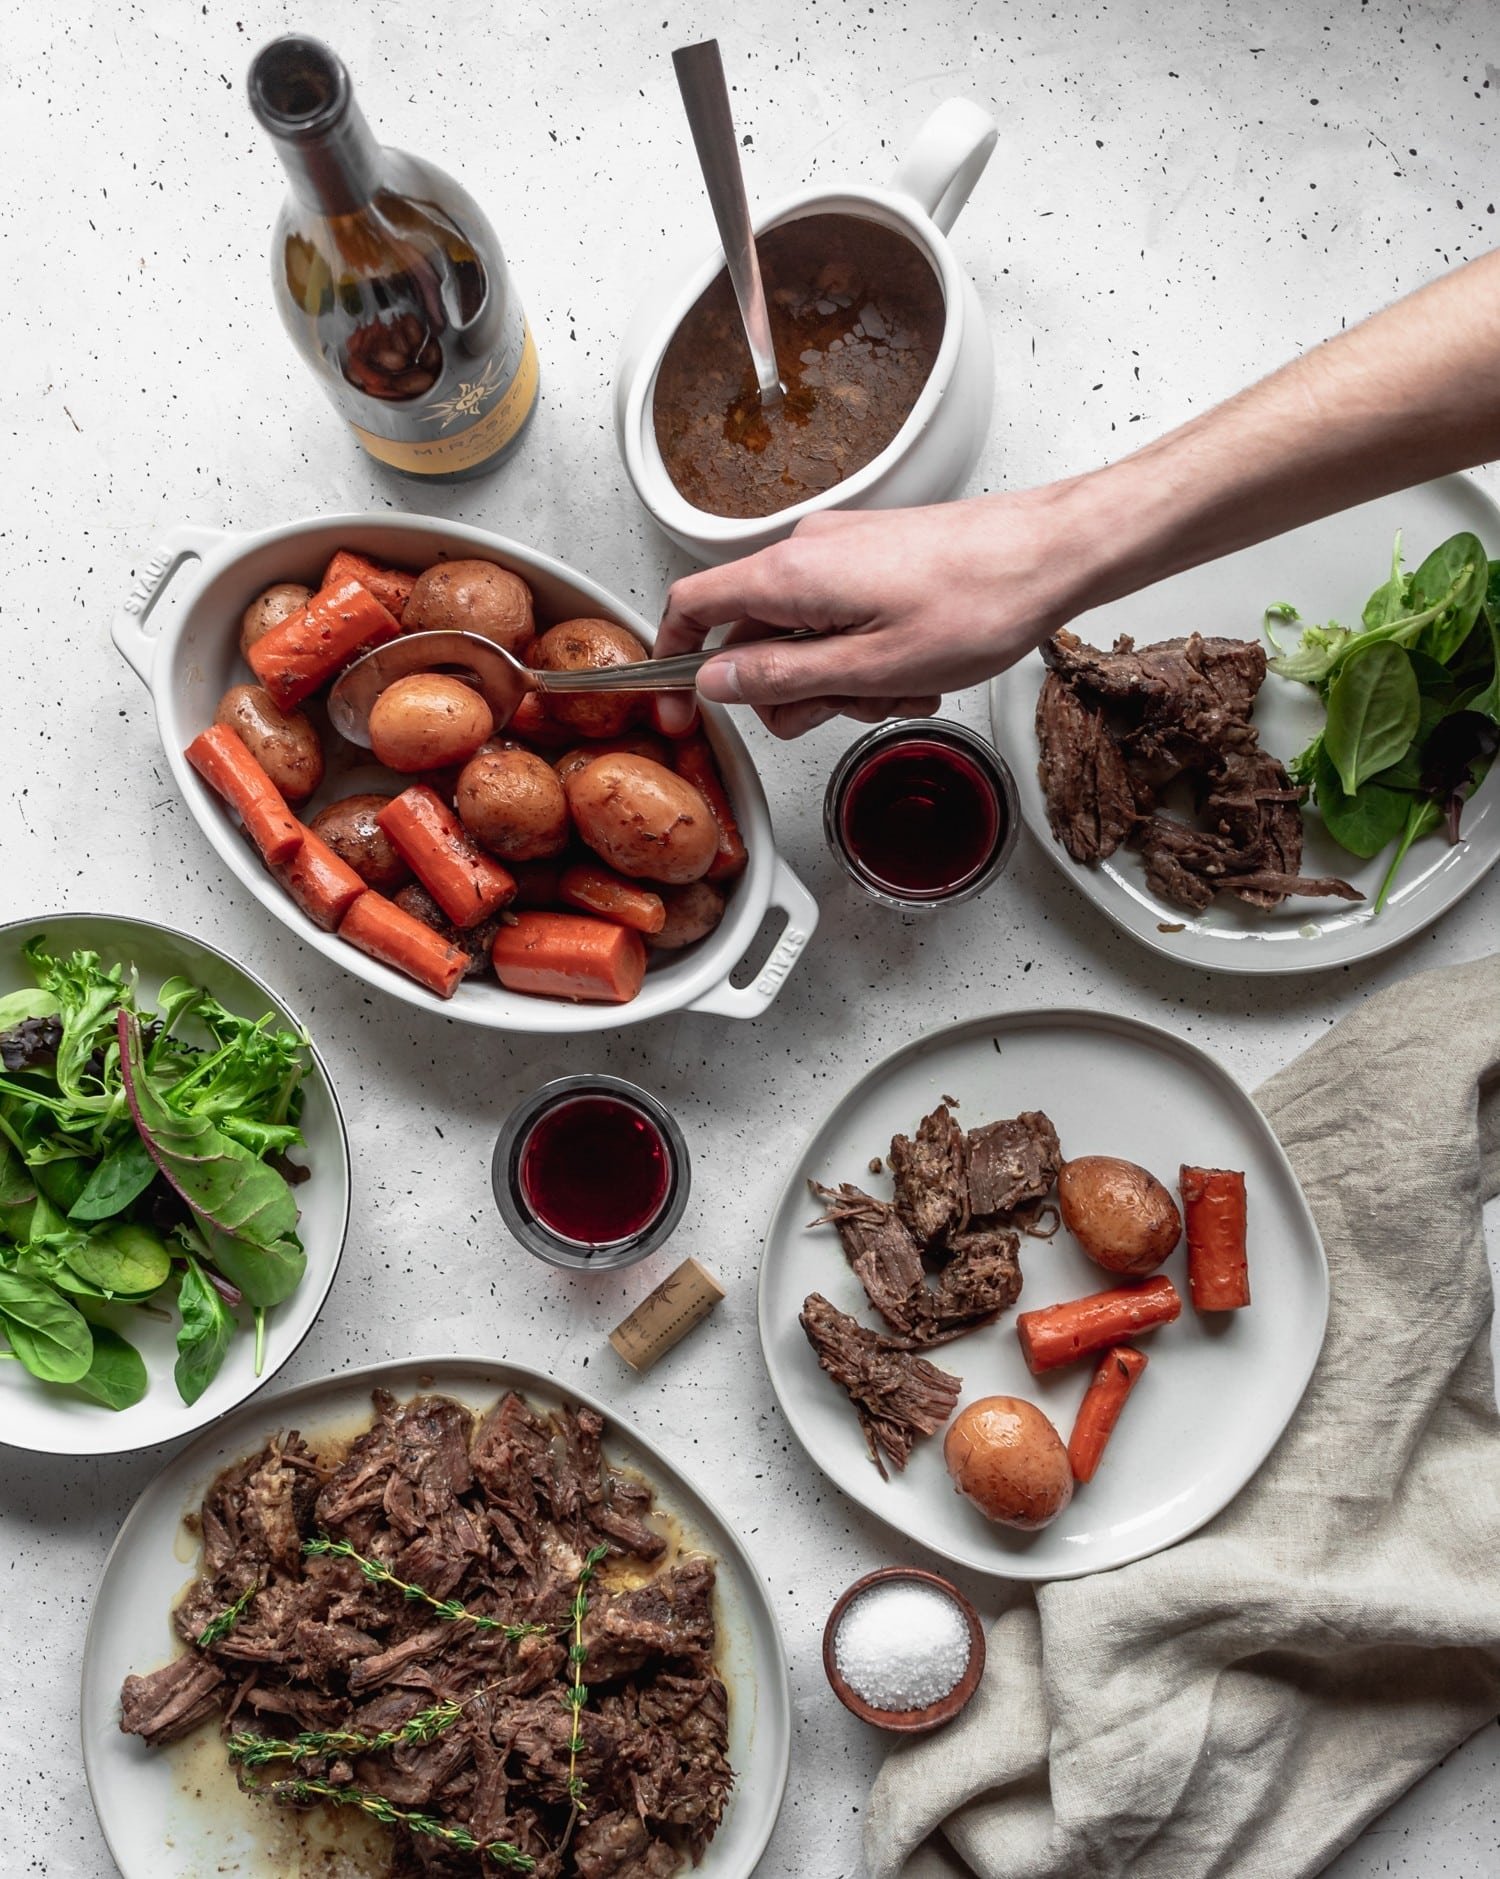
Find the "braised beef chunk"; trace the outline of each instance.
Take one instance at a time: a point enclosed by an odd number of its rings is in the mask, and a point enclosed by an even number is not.
[[[731,1785],[726,1691],[716,1675],[715,1571],[711,1560],[687,1553],[657,1571],[668,1542],[653,1523],[652,1489],[608,1460],[603,1418],[583,1406],[540,1415],[512,1392],[479,1419],[463,1404],[435,1395],[400,1402],[377,1392],[374,1421],[336,1466],[323,1462],[292,1432],[217,1477],[201,1506],[202,1569],[173,1616],[190,1650],[159,1671],[126,1679],[121,1698],[121,1729],[169,1743],[216,1714],[225,1732],[279,1738],[335,1733],[272,1765],[280,1775],[350,1785],[470,1834],[480,1848],[502,1842],[534,1861],[535,1879],[667,1879],[700,1858],[718,1826]],[[505,1863],[395,1824],[390,1878],[483,1879]],[[589,1689],[573,1747],[571,1640],[583,1561],[602,1546],[586,1595],[581,1674]],[[303,1547],[311,1540],[347,1543],[359,1557]],[[241,1771],[241,1780],[264,1790],[273,1777]]]
[[[1342,879],[1302,876],[1302,795],[1278,760],[1260,747],[1250,713],[1267,672],[1264,650],[1254,642],[1189,636],[1139,648],[1124,636],[1106,653],[1062,630],[1042,648],[1049,672],[1037,701],[1039,773],[1053,833],[1077,862],[1095,864],[1126,843],[1142,855],[1148,886],[1160,897],[1191,912],[1201,912],[1222,892],[1266,910],[1292,895],[1362,897]],[[1192,793],[1195,822],[1165,812],[1158,794],[1179,778]]]
[[[996,1121],[970,1130],[966,1139],[967,1215],[979,1217],[1011,1213],[1026,1204],[1044,1199],[1054,1186],[1063,1160],[1057,1133],[1048,1116],[1039,1112],[1023,1112],[1014,1118]]]
[[[1055,673],[1049,673],[1038,696],[1036,731],[1040,752],[1039,772],[1052,831],[1075,861],[1089,865],[1110,857],[1130,835],[1138,814],[1134,789],[1119,746],[1109,732],[1102,707],[1090,707]]]
[[[847,1391],[854,1405],[875,1467],[886,1477],[886,1458],[898,1471],[904,1468],[917,1438],[934,1433],[951,1415],[961,1388],[961,1380],[943,1371],[899,1343],[867,1330],[816,1292],[805,1300],[799,1319],[823,1369]]]
[[[954,1226],[961,1224],[966,1212],[964,1135],[945,1102],[921,1120],[914,1139],[898,1133],[890,1142],[888,1158],[894,1184],[894,1208],[920,1246],[929,1246]]]
[[[998,1317],[1020,1294],[1022,1280],[1018,1258],[1019,1235],[1007,1227],[977,1224],[949,1236],[946,1245],[950,1256],[940,1271],[935,1285],[928,1293],[924,1328],[930,1333],[913,1341],[924,1345],[945,1342]]]
[[[203,1656],[189,1652],[151,1674],[127,1676],[121,1692],[121,1732],[137,1734],[153,1745],[176,1741],[218,1710],[225,1677],[223,1670]]]
[[[916,1327],[916,1302],[925,1281],[920,1247],[893,1204],[878,1200],[846,1182],[834,1190],[810,1180],[810,1190],[826,1210],[813,1224],[834,1224],[850,1264],[874,1307],[899,1334],[910,1335]]]

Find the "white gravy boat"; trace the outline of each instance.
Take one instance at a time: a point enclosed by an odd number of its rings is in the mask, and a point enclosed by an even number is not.
[[[939,105],[922,127],[890,186],[858,185],[804,190],[776,204],[756,222],[756,233],[809,215],[848,214],[875,221],[906,237],[927,257],[941,284],[945,308],[944,331],[931,374],[897,435],[874,459],[844,480],[770,516],[720,517],[691,506],[668,477],[654,436],[653,405],[658,368],[668,344],[693,304],[724,266],[723,250],[715,249],[698,268],[636,311],[626,336],[616,376],[615,413],[618,446],[637,494],[658,524],[687,551],[703,562],[722,562],[752,552],[790,533],[801,517],[830,508],[889,508],[933,502],[951,494],[974,469],[987,434],[993,399],[993,349],[977,294],[953,254],[947,235],[989,159],[998,132],[992,117],[968,100],[954,98]]]

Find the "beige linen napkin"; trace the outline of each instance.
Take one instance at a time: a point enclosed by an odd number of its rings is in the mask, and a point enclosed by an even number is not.
[[[982,1879],[1288,1879],[1315,1873],[1427,1769],[1500,1710],[1500,1433],[1489,1344],[1493,1300],[1480,1220],[1483,1199],[1500,1191],[1500,955],[1405,981],[1372,998],[1257,1094],[1306,1191],[1327,1249],[1333,1292],[1325,1349],[1299,1410],[1261,1471],[1221,1515],[1186,1542],[1118,1571],[1021,1593],[992,1629],[984,1685],[957,1724],[889,1755],[874,1788],[865,1841],[871,1879],[980,1875]]]

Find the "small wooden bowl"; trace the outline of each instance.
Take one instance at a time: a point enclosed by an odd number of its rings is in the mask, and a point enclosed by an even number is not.
[[[853,1582],[834,1604],[825,1627],[823,1642],[823,1663],[830,1688],[849,1711],[864,1722],[892,1733],[922,1734],[948,1723],[965,1707],[978,1685],[985,1667],[986,1645],[979,1617],[971,1602],[946,1578],[925,1569],[895,1566],[876,1570]],[[963,1674],[949,1694],[924,1708],[902,1711],[880,1709],[867,1702],[852,1689],[836,1665],[835,1638],[840,1621],[852,1601],[875,1585],[896,1581],[920,1583],[948,1595],[964,1617],[969,1634],[969,1659]]]

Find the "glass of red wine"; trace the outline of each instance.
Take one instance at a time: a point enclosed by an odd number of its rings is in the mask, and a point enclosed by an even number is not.
[[[492,1162],[492,1188],[505,1225],[527,1250],[549,1263],[574,1270],[611,1270],[636,1262],[661,1246],[679,1223],[690,1191],[688,1147],[674,1118],[651,1094],[623,1079],[602,1075],[565,1077],[547,1083],[511,1112],[497,1141]]]
[[[872,899],[913,912],[966,900],[985,890],[1003,868],[1014,846],[1019,818],[1018,796],[1008,767],[987,741],[963,725],[948,720],[900,720],[876,728],[850,745],[834,769],[825,795],[824,826],[830,846],[848,874]]]

